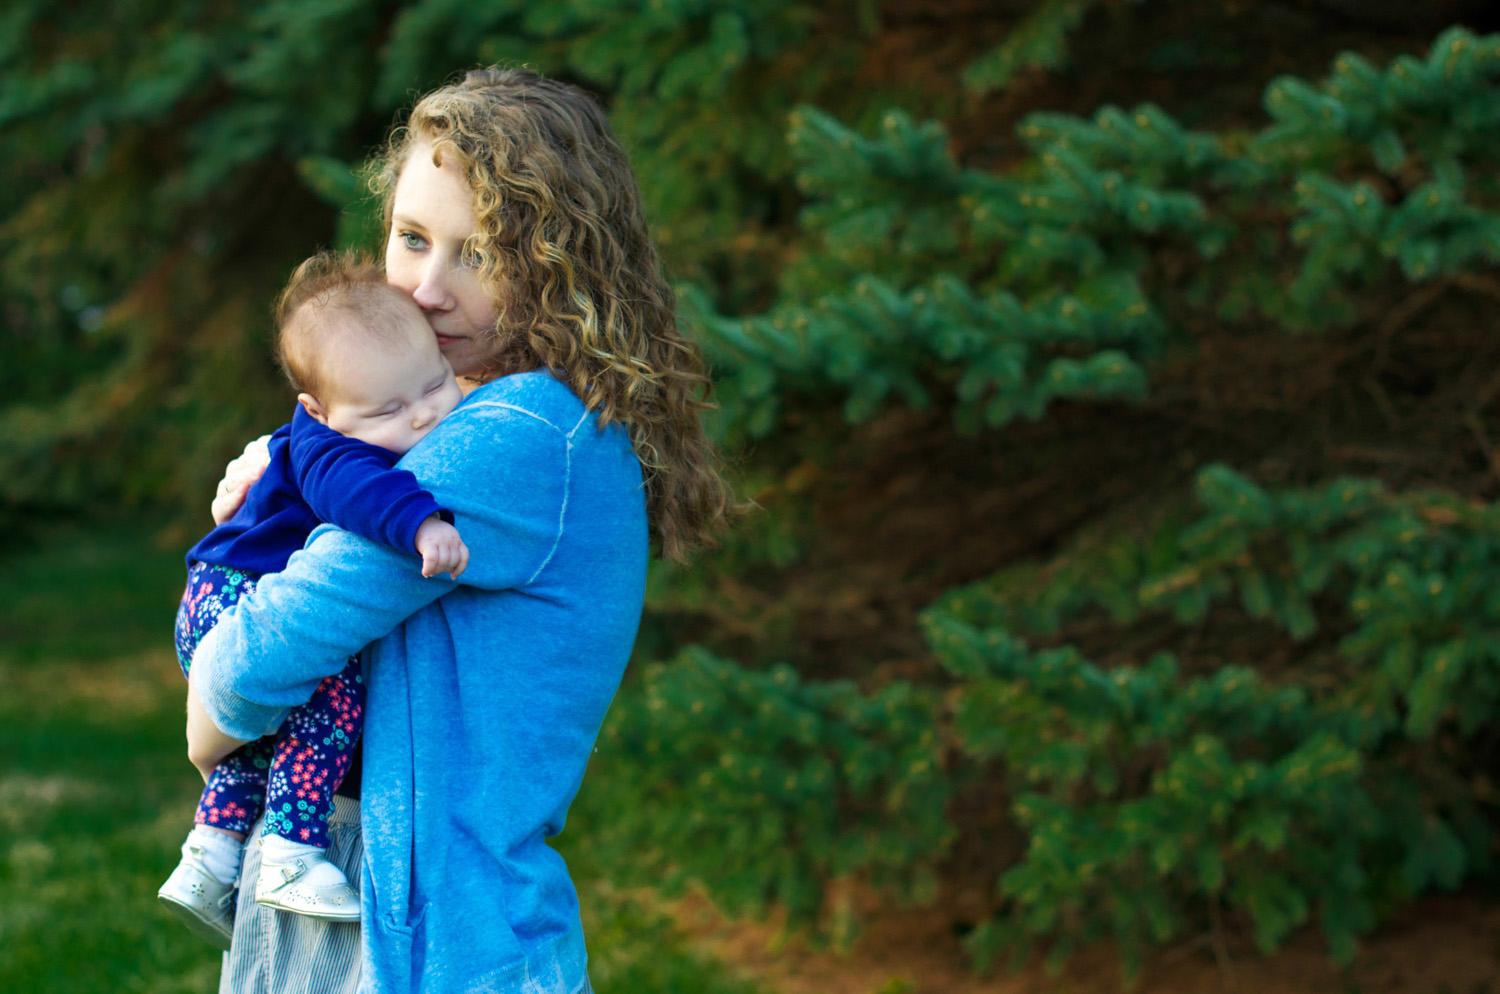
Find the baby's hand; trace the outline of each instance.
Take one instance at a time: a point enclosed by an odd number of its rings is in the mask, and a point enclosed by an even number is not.
[[[421,575],[428,578],[449,571],[455,581],[466,569],[469,559],[469,551],[455,527],[434,514],[424,521],[416,534],[415,545],[423,560]]]

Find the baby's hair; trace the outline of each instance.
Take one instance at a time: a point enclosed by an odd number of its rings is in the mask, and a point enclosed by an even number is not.
[[[372,258],[352,253],[323,251],[305,260],[294,272],[275,305],[275,321],[278,331],[278,356],[280,365],[295,389],[326,401],[331,379],[325,360],[331,345],[357,338],[360,343],[398,348],[411,342],[410,319],[417,306],[400,290],[387,284],[382,264]]]

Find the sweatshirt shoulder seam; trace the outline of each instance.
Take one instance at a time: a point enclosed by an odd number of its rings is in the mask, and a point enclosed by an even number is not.
[[[459,409],[459,413],[466,410],[473,411],[482,408],[497,408],[514,412],[529,417],[546,425],[565,437],[569,434],[561,427],[537,412],[518,405],[501,401],[479,401]]]
[[[523,586],[529,586],[533,584],[554,558],[563,536],[571,486],[571,472],[572,440],[570,435],[564,439],[564,469],[563,492],[558,513],[557,525],[553,543],[547,554],[532,575],[528,577]]]

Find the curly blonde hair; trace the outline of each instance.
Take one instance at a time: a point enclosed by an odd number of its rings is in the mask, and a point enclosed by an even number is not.
[[[480,69],[421,98],[376,159],[372,187],[383,200],[388,238],[396,179],[414,149],[430,149],[435,164],[451,162],[468,177],[478,226],[465,248],[478,262],[478,274],[497,306],[497,322],[484,341],[489,374],[553,369],[597,416],[601,427],[617,420],[626,426],[644,470],[652,537],[663,557],[681,561],[693,548],[715,544],[717,534],[738,509],[700,418],[711,407],[711,389],[697,345],[677,326],[676,301],[647,228],[640,195],[627,155],[612,134],[598,105],[580,89],[521,69]]]

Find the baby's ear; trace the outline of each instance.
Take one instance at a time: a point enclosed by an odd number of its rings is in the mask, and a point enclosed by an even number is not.
[[[327,425],[327,413],[315,396],[304,392],[298,394],[297,400],[311,417],[322,424]]]

